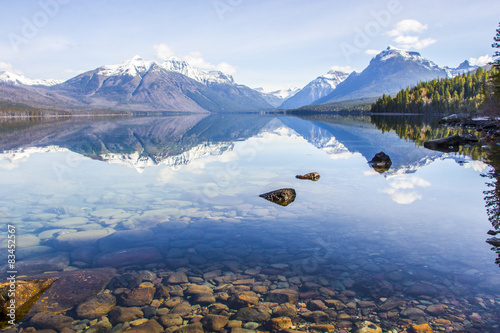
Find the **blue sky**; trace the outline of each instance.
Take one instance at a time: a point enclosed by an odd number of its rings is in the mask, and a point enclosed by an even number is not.
[[[138,54],[147,60],[159,60],[173,56],[205,69],[219,69],[233,75],[236,82],[253,87],[261,86],[269,90],[294,86],[300,87],[332,68],[363,70],[376,52],[385,49],[388,45],[418,51],[441,66],[457,67],[464,59],[482,62],[493,54],[491,43],[500,19],[500,1],[426,1],[385,0],[381,1],[289,0],[143,0],[24,0],[20,1],[0,0],[0,70],[7,70],[33,78],[67,79],[85,71],[107,64],[117,64]]]

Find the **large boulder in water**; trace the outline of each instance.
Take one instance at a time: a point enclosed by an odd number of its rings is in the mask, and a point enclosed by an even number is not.
[[[383,152],[378,152],[372,159],[372,160],[368,162],[373,169],[378,172],[381,173],[388,171],[392,164],[392,162],[389,156]]]
[[[259,195],[259,196],[264,198],[267,200],[280,205],[282,206],[286,206],[293,202],[294,201],[296,197],[296,193],[294,189],[290,188],[284,188],[286,189],[281,189],[273,191]]]

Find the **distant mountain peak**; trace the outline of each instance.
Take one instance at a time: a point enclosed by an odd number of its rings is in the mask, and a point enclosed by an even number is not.
[[[63,82],[63,80],[47,79],[31,79],[26,77],[26,76],[5,71],[0,71],[0,83],[6,83],[10,85],[16,85],[14,86],[20,85],[37,86],[52,86]]]

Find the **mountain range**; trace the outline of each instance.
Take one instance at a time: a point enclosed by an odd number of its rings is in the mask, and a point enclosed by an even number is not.
[[[69,110],[91,110],[95,109],[151,111],[226,112],[264,111],[275,109],[291,109],[312,104],[321,104],[365,98],[374,98],[385,94],[390,95],[419,82],[439,78],[451,77],[477,69],[465,60],[458,68],[441,67],[417,53],[388,47],[372,59],[367,67],[361,72],[346,73],[332,70],[316,78],[301,89],[294,88],[266,93],[261,88],[253,89],[235,82],[232,76],[219,71],[204,71],[192,66],[183,60],[171,59],[160,63],[146,60],[136,56],[117,65],[106,65],[83,73],[63,82],[55,80],[33,80],[17,74],[6,72],[0,72],[0,101],[20,103],[39,108],[51,108]]]

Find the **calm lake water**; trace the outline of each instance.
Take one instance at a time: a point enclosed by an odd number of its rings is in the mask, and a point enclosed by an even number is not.
[[[399,332],[413,324],[428,324],[436,331],[499,332],[500,319],[500,268],[496,262],[498,255],[486,241],[489,230],[495,230],[487,214],[484,191],[491,190],[489,178],[480,176],[495,171],[485,160],[492,154],[489,147],[471,147],[458,152],[438,152],[423,148],[422,141],[451,131],[421,118],[330,116],[304,118],[281,116],[192,115],[173,117],[146,117],[100,120],[75,120],[46,123],[4,123],[0,128],[0,222],[6,236],[8,223],[15,225],[17,238],[17,267],[19,278],[49,271],[69,271],[112,266],[122,275],[126,270],[149,270],[161,278],[161,272],[183,271],[194,282],[217,286],[216,282],[205,275],[209,272],[255,281],[242,284],[255,289],[255,284],[266,286],[267,290],[257,293],[263,301],[269,290],[286,288],[299,291],[305,314],[311,300],[320,300],[332,311],[322,310],[330,316],[322,321],[350,331],[366,319],[388,331]],[[297,198],[287,206],[281,206],[261,198],[259,194],[283,188],[295,188]],[[392,166],[381,174],[367,163],[381,150],[391,158]],[[321,176],[318,181],[300,180],[294,176],[317,171]],[[295,329],[308,329],[306,315],[294,321]],[[380,307],[392,297],[402,300],[397,308]],[[3,257],[7,258],[7,238],[0,238]],[[332,290],[338,296],[325,295],[321,288]],[[328,299],[339,300],[345,304],[344,309]],[[429,309],[430,305],[442,306],[442,311]],[[375,303],[366,307],[362,301]]]

